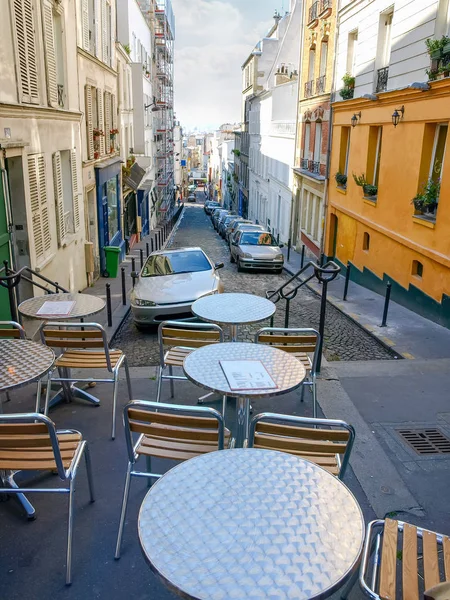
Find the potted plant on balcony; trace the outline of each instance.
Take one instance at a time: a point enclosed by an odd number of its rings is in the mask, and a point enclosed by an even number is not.
[[[339,187],[343,189],[346,189],[347,183],[347,175],[340,172],[337,172],[335,175],[335,179],[338,186]]]
[[[413,198],[412,202],[417,212],[424,214],[434,214],[437,208],[440,190],[440,180],[436,181],[430,178],[423,187],[422,191],[420,192]]]
[[[424,41],[431,59],[440,59],[442,55],[442,44],[440,39],[434,39],[430,38]]]
[[[115,142],[116,136],[119,132],[120,131],[116,128],[114,128],[110,130],[110,153],[113,153],[115,150]]]
[[[355,81],[355,77],[346,72],[342,79],[344,86],[339,93],[342,99],[346,100],[353,98],[354,94]]]
[[[447,77],[449,76],[450,68],[450,63],[445,64],[441,65],[438,71],[437,77],[438,79],[442,79]]]
[[[377,196],[378,189],[376,185],[369,184],[366,179],[364,174],[357,176],[353,173],[353,177],[355,182],[357,186],[362,187],[364,196],[371,198]]]
[[[426,73],[428,77],[429,81],[433,81],[437,79],[438,71],[439,70],[433,69],[426,69]]]

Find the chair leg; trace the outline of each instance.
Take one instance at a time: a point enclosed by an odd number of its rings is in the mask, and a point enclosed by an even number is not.
[[[301,386],[301,390],[300,401],[303,402],[304,402],[305,383],[303,382]]]
[[[146,470],[149,474],[150,473],[152,472],[151,461],[151,457],[150,455],[146,455],[145,460],[146,458]],[[150,488],[152,484],[152,479],[153,478],[149,477],[147,479],[147,488]]]
[[[38,413],[40,412],[40,404],[42,388],[42,379],[39,379],[37,383],[36,396],[36,403],[35,412]]]
[[[90,495],[90,501],[95,502],[94,488],[91,463],[90,450],[87,442],[84,447],[85,458],[87,475]]]
[[[171,398],[175,397],[174,396],[174,380],[172,379],[170,379],[170,386]],[[172,365],[169,365],[169,375],[172,376],[173,376],[173,369]]]
[[[112,411],[112,430],[111,437],[113,441],[115,439],[116,417],[116,406],[117,402],[118,384],[118,371],[115,371],[114,374],[113,392]]]
[[[223,397],[222,413],[225,420],[226,405],[227,403],[227,397],[225,394]]]
[[[162,379],[163,368],[160,365],[158,373],[157,390],[156,402],[159,402],[160,400],[161,395]]]
[[[69,495],[69,503],[68,526],[67,548],[66,567],[66,585],[71,585],[72,581],[71,571],[72,553],[73,522],[74,500],[74,496],[75,484],[73,479],[70,480]]]
[[[50,375],[48,376],[46,394],[44,408],[44,415],[48,415],[49,406],[51,390],[51,377]]]
[[[122,540],[127,508],[128,501],[130,488],[132,463],[131,465],[130,461],[128,464],[125,482],[122,504],[120,520],[119,525],[118,535],[116,544],[115,557],[117,561],[120,557]]]
[[[359,574],[359,568],[357,568],[343,588],[340,595],[341,600],[347,600],[349,594],[353,588],[358,578]]]
[[[314,377],[312,380],[312,384],[311,388],[313,399],[313,417],[316,418],[317,416],[317,400],[316,381]]]
[[[128,392],[130,402],[133,398],[131,381],[128,363],[126,356],[124,360],[124,365],[126,377]]]

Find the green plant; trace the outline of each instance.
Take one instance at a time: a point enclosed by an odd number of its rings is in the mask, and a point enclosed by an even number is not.
[[[338,186],[343,187],[345,188],[347,183],[347,175],[340,172],[337,172],[335,175],[335,179]]]
[[[441,65],[439,68],[439,73],[443,73],[448,75],[448,74],[450,71],[450,63],[448,63]]]
[[[442,51],[450,42],[450,37],[446,36],[443,36],[439,39],[427,38],[429,39],[425,40],[425,44],[430,55],[438,51]]]
[[[440,191],[440,180],[429,179],[420,192],[413,198],[412,203],[414,205],[415,209],[423,213],[433,213],[437,208]]]
[[[352,174],[353,178],[357,186],[362,187],[365,185],[368,185],[368,183],[366,179],[365,174],[360,174],[362,175],[358,176],[354,173]]]
[[[351,75],[348,73],[346,73],[342,78],[343,83],[346,88],[351,88],[352,90],[355,86],[355,77]]]
[[[426,73],[430,81],[432,81],[436,80],[438,71],[433,69],[426,69]]]
[[[131,49],[129,45],[130,44],[125,44],[123,47],[126,53],[130,56],[131,54]]]
[[[232,152],[234,155],[239,157],[241,153],[239,149],[233,149]]]
[[[345,86],[340,90],[339,95],[340,93],[341,98],[345,100],[353,98],[354,94],[355,81],[355,77],[347,73],[343,76],[342,80]]]
[[[363,184],[363,189],[365,196],[370,196],[368,197],[376,196],[378,191],[378,187],[376,185],[366,184],[364,186]]]
[[[354,89],[352,88],[347,88],[343,87],[339,92],[340,95],[343,100],[345,100],[350,99],[354,97]]]

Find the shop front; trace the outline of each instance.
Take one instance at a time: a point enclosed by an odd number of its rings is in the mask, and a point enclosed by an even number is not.
[[[121,162],[120,156],[96,165],[95,169],[99,238],[99,249],[101,274],[105,273],[106,267],[104,246],[114,246],[120,248],[120,261],[124,260],[125,256],[125,243],[122,230],[121,211],[121,188],[120,184]]]

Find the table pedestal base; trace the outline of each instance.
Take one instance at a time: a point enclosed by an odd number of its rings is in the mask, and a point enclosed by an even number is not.
[[[54,397],[50,400],[49,404],[49,408],[51,408],[63,401],[70,402],[75,399],[81,399],[86,401],[96,406],[100,406],[100,400],[83,389],[79,388],[72,384],[65,390],[64,388],[58,387],[58,390]]]
[[[236,448],[243,448],[244,442],[248,436],[249,421],[250,403],[250,399],[247,397],[236,397]]]
[[[34,520],[36,517],[36,513],[35,509],[23,493],[16,493],[12,494],[22,506],[29,520]],[[2,472],[1,480],[4,487],[8,487],[12,489],[20,489],[14,479],[15,472]]]

